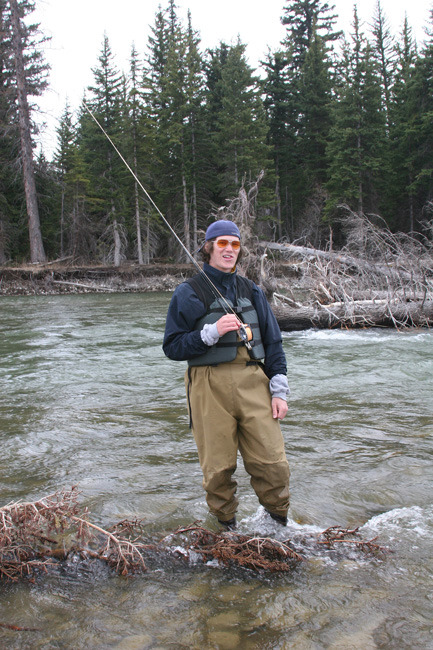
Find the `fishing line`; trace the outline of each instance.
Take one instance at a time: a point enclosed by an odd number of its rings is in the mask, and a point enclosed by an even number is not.
[[[189,258],[198,270],[200,274],[204,276],[216,298],[220,298],[223,302],[223,309],[228,313],[230,312],[235,315],[240,324],[239,334],[242,341],[244,341],[247,347],[251,348],[249,335],[245,327],[245,324],[241,321],[233,308],[209,277],[204,271],[184,244],[163,214],[124,157],[109,135],[104,129],[85,101],[83,99],[83,105],[91,117],[95,122],[114,149],[145,195],[167,226]]]

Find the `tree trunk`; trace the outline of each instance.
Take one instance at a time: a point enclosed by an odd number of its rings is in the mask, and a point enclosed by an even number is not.
[[[60,227],[60,257],[63,258],[64,256],[64,215],[65,193],[64,184],[62,181],[61,202]]]
[[[119,267],[121,263],[121,241],[117,219],[115,215],[115,208],[113,204],[112,210],[113,218],[112,223],[113,221],[113,228],[114,250],[114,266]]]
[[[148,264],[150,263],[150,218],[148,214],[146,222],[146,237],[145,258],[145,263]]]
[[[395,302],[386,300],[374,301],[356,301],[350,305],[339,303],[327,305],[312,305],[295,307],[278,305],[272,307],[281,331],[298,331],[312,328],[323,329],[333,328],[378,327],[405,327],[409,326],[428,327],[433,325],[433,301]]]
[[[198,222],[197,199],[196,174],[195,172],[196,168],[196,161],[195,138],[195,122],[193,114],[191,120],[191,136],[192,158],[193,175],[192,194],[193,204],[192,208],[193,216],[193,250],[195,251],[198,246]]]
[[[6,257],[6,235],[5,230],[4,221],[0,213],[0,265],[5,264],[7,260]]]
[[[27,96],[23,51],[23,44],[17,0],[9,0],[11,11],[13,48],[15,57],[15,69],[17,85],[17,93],[19,113],[19,124],[21,143],[21,153],[23,169],[23,176],[27,208],[31,262],[36,263],[46,262],[46,257],[42,239],[35,181],[30,123],[30,113]]]
[[[183,197],[184,226],[184,231],[185,245],[189,252],[190,250],[190,227],[188,207],[187,198],[187,194],[185,173],[183,171],[182,175]],[[186,256],[186,260],[188,261],[188,256]]]
[[[142,239],[141,230],[140,212],[139,205],[139,198],[138,185],[136,180],[134,184],[135,196],[135,216],[136,226],[137,248],[138,262],[141,266],[144,263],[143,260]]]
[[[137,248],[138,262],[141,266],[143,263],[143,254],[142,245],[141,224],[140,214],[139,199],[139,194],[138,183],[136,179],[134,182],[135,204],[135,218],[136,226]],[[133,136],[134,142],[133,149],[133,153],[134,161],[133,159],[135,179],[138,178],[137,144],[136,125],[134,118],[133,129]]]
[[[277,152],[275,166],[276,182],[275,189],[276,205],[277,209],[278,231],[278,239],[280,240],[282,237],[282,220],[281,207],[280,184],[280,180],[279,157]]]
[[[359,132],[360,128],[360,124],[358,122],[357,148],[358,150],[358,162],[359,166],[358,173],[358,190],[359,194],[358,203],[358,210],[359,214],[363,214],[363,194],[362,171],[362,165],[361,142],[361,137]]]

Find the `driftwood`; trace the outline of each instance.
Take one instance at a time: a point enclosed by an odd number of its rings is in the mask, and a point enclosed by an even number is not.
[[[89,521],[87,509],[78,504],[78,489],[74,487],[70,490],[62,490],[34,502],[19,502],[0,507],[0,578],[13,581],[25,576],[32,576],[36,570],[47,571],[48,568],[65,559],[72,553],[77,553],[84,557],[90,557],[100,559],[123,575],[146,569],[141,552],[144,546],[139,542],[132,541],[121,534],[102,529]]]
[[[186,528],[179,529],[165,539],[173,540],[177,536],[183,536],[183,546],[187,552],[193,551],[201,556],[204,561],[215,560],[225,566],[234,566],[243,567],[255,570],[265,570],[275,572],[285,572],[291,570],[294,564],[303,560],[302,556],[291,547],[289,539],[283,542],[267,537],[251,536],[234,532],[217,533],[194,524]]]
[[[92,291],[104,291],[113,292],[116,291],[111,288],[99,285],[89,285],[78,282],[74,282],[55,280],[50,281],[54,284],[66,285],[71,286],[88,289]]]
[[[33,502],[16,502],[0,508],[0,579],[14,581],[26,577],[33,579],[35,572],[46,572],[73,557],[84,561],[97,560],[104,562],[118,574],[127,576],[148,571],[148,562],[154,562],[156,558],[190,561],[194,555],[200,557],[205,564],[212,560],[225,567],[237,567],[258,571],[287,572],[306,558],[304,552],[310,554],[325,546],[330,550],[344,544],[369,553],[380,553],[388,551],[373,540],[363,540],[357,530],[350,530],[339,527],[329,528],[318,536],[307,537],[298,542],[296,549],[293,541],[289,539],[283,541],[261,536],[241,534],[235,531],[214,532],[195,523],[188,527],[179,529],[157,541],[146,539],[143,523],[138,520],[123,520],[110,529],[105,529],[90,522],[88,510],[79,504],[77,487],[70,490],[62,490]]]
[[[290,242],[262,242],[253,234],[256,223],[255,202],[263,175],[263,171],[247,191],[243,185],[235,198],[212,216],[217,219],[228,219],[236,222],[241,232],[243,256],[239,264],[240,271],[262,287],[271,303],[281,329],[286,331],[312,328],[357,327],[428,327],[433,325],[433,223],[425,223],[426,236],[392,232],[380,217],[354,213],[346,206],[341,229],[345,233],[346,245],[340,250],[319,250],[307,245],[300,245]],[[280,272],[276,277],[277,261],[279,270],[285,265],[286,276]]]
[[[317,302],[311,305],[296,307],[276,303],[272,308],[282,331],[298,331],[313,328],[323,329],[330,328],[377,327],[394,327],[398,328],[411,327],[429,327],[433,325],[433,301],[405,302],[364,300],[366,301],[350,301],[323,305]]]
[[[364,215],[358,215],[349,211],[345,223],[348,245],[340,251],[322,250],[286,243],[261,242],[261,249],[276,253],[286,261],[286,268],[291,279],[279,284],[273,295],[273,309],[282,330],[300,330],[309,328],[360,327],[429,327],[433,325],[433,245],[430,238],[399,233],[394,234],[381,222],[380,227]]]
[[[268,286],[268,270],[269,264],[266,253],[259,250],[259,240],[256,234],[254,234],[255,229],[256,215],[255,205],[260,186],[266,173],[262,170],[259,174],[255,182],[249,184],[249,188],[247,190],[244,181],[236,197],[228,201],[227,206],[222,207],[211,215],[216,220],[226,219],[236,223],[241,233],[242,247],[242,259],[239,266],[242,273],[262,286],[268,294],[272,287]]]

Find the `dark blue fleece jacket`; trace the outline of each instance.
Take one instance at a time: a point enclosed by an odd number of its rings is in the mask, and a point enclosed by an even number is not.
[[[168,310],[163,347],[164,352],[169,359],[183,361],[200,355],[208,350],[208,346],[201,340],[200,331],[194,329],[196,323],[206,312],[205,306],[189,283],[185,282],[177,287],[172,297]],[[265,372],[269,379],[278,374],[286,375],[287,371],[286,359],[282,346],[281,333],[277,322],[263,291],[254,283],[252,297],[253,303],[258,316],[261,335],[266,354],[264,364]],[[225,273],[205,263],[203,270],[207,274],[223,296],[235,303],[236,299],[235,273]]]

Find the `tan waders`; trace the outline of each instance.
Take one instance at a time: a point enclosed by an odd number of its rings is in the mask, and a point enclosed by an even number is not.
[[[251,484],[257,495],[260,503],[269,511],[285,517],[289,506],[289,468],[284,449],[284,443],[279,422],[272,417],[269,381],[261,367],[257,363],[252,363],[245,347],[241,346],[235,361],[214,366],[198,366],[189,368],[185,377],[193,433],[197,445],[209,510],[223,522],[233,518],[239,503],[235,495],[237,485],[232,476],[236,468],[238,449],[242,456],[245,468],[251,477]]]

